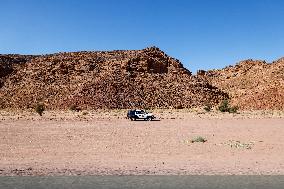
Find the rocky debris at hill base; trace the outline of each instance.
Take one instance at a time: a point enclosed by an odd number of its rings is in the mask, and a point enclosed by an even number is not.
[[[38,56],[20,56],[16,59],[11,55],[5,55],[4,62],[1,58],[1,73],[6,73],[1,75],[2,84],[0,90],[0,107],[20,109],[33,108],[37,103],[42,102],[50,109],[66,109],[73,105],[83,108],[91,108],[97,109],[108,108],[112,109],[117,108],[185,108],[202,106],[208,104],[216,105],[222,100],[228,97],[227,93],[223,92],[216,87],[214,87],[205,80],[191,75],[191,72],[184,68],[180,61],[169,56],[156,47],[153,47],[140,50],[99,51],[93,52],[79,52],[61,53]],[[7,69],[11,71],[6,72]]]
[[[229,94],[231,99],[232,103],[242,109],[273,109],[284,110],[284,57],[272,63],[266,63],[265,61],[253,60],[251,59],[239,62],[236,66],[230,66],[223,69],[217,70],[213,70],[206,72],[205,77],[212,85],[221,89]]]

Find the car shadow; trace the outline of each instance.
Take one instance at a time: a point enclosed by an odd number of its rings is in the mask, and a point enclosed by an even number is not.
[[[138,121],[142,122],[140,121],[145,122],[149,122],[158,121],[162,121],[159,119],[155,120],[157,119],[149,121],[147,120],[140,119],[138,120],[132,120],[134,121]]]
[[[151,120],[154,121],[162,121],[159,119],[155,120]]]

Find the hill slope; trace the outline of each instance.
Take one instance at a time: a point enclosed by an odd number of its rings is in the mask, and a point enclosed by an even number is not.
[[[83,52],[65,53],[61,53],[39,56],[3,55],[0,56],[0,77],[1,81],[0,96],[0,104],[1,108],[33,108],[37,102],[44,102],[47,107],[51,109],[66,109],[72,105],[76,105],[85,108],[151,108],[190,107],[202,106],[207,103],[216,104],[229,95],[212,86],[207,82],[194,76],[177,60],[167,55],[156,47],[152,47],[141,50]]]
[[[205,73],[206,77],[212,85],[221,89],[228,93],[230,95],[232,103],[238,106],[242,109],[275,109],[284,110],[284,58],[282,58],[270,64],[269,64],[264,61],[250,60],[243,61],[234,66],[227,67],[223,69],[219,70],[212,70]]]

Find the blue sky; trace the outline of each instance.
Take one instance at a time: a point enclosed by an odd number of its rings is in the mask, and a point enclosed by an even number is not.
[[[221,68],[247,58],[263,59],[269,62],[284,56],[284,1],[280,0],[17,0],[0,0],[0,53],[41,54],[68,51],[96,50],[133,49],[142,49],[149,46],[157,46],[168,54],[182,61],[185,67],[194,72],[198,69],[204,69]]]

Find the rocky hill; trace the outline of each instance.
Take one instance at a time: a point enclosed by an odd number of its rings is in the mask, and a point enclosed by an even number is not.
[[[217,104],[223,99],[228,97],[228,95],[199,77],[194,76],[176,59],[172,58],[156,47],[152,47],[141,50],[109,51],[61,53],[37,56],[7,55],[0,55],[0,108],[13,108],[20,109],[33,108],[37,103],[42,102],[50,109],[66,109],[73,105],[83,108],[164,108],[196,107],[205,105],[206,103]]]
[[[236,105],[242,109],[275,109],[284,110],[284,57],[272,63],[266,63],[265,61],[253,60],[247,60],[240,62],[234,66],[230,66],[220,70],[213,70],[209,71],[204,74],[205,76],[212,85],[221,89],[226,92],[230,95],[231,101],[234,105]]]

